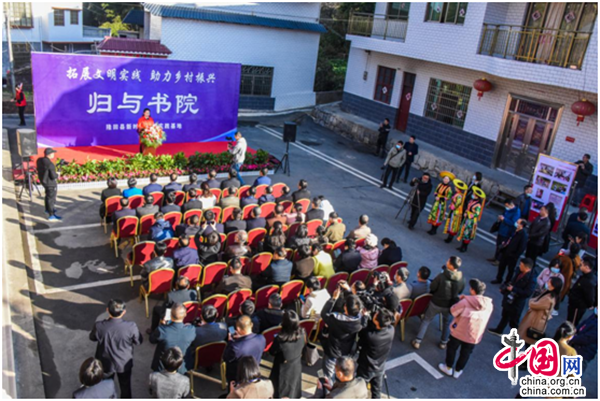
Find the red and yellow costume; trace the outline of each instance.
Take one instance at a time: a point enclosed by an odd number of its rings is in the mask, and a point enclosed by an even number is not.
[[[437,227],[441,225],[443,221],[446,217],[446,210],[448,201],[452,195],[452,189],[450,184],[445,184],[442,182],[436,187],[435,194],[436,200],[432,207],[431,211],[429,215],[427,223],[433,226]]]

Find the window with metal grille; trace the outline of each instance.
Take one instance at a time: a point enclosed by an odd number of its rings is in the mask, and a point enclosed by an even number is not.
[[[12,45],[14,54],[24,54],[31,53],[31,47],[29,43],[13,43]]]
[[[251,66],[243,65],[242,70],[240,93],[241,95],[260,96],[271,96],[274,68],[272,67]]]
[[[33,28],[33,21],[32,14],[31,3],[16,2],[10,4],[10,12],[11,10],[10,21],[11,27],[26,28]],[[4,2],[5,11],[8,11],[9,4]]]
[[[389,19],[393,19],[408,20],[410,6],[410,2],[403,2],[401,3],[388,3],[387,12],[387,16]]]
[[[466,16],[468,3],[464,2],[459,3],[429,2],[427,6],[425,21],[455,24],[463,24]]]
[[[70,10],[70,24],[73,25],[78,25],[79,23],[79,11],[74,10]]]
[[[438,79],[432,78],[430,81],[425,108],[425,116],[460,128],[464,128],[464,123],[466,116],[472,88],[467,86],[443,81]]]
[[[374,100],[384,102],[382,103],[390,104],[392,95],[393,85],[394,83],[396,70],[387,67],[379,66],[374,95]]]
[[[65,10],[54,9],[54,26],[64,26],[65,24]]]

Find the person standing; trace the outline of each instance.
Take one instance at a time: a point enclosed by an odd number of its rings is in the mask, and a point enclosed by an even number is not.
[[[594,166],[590,162],[591,156],[588,154],[584,154],[582,160],[578,160],[575,164],[579,165],[575,177],[576,184],[575,191],[575,195],[571,205],[577,207],[583,199],[585,192],[585,187],[588,177],[593,174]]]
[[[507,241],[500,246],[500,255],[498,269],[496,277],[491,283],[494,284],[499,284],[503,282],[506,269],[508,267],[508,274],[506,277],[506,283],[513,277],[515,268],[519,258],[526,248],[528,240],[527,225],[527,221],[522,218],[517,221],[516,231]]]
[[[196,337],[195,327],[189,324],[184,324],[183,322],[187,314],[186,307],[182,304],[176,304],[171,307],[171,320],[169,321],[162,319],[158,328],[153,331],[149,338],[150,344],[156,344],[156,347],[151,365],[151,369],[155,372],[161,372],[166,370],[164,363],[163,356],[168,349],[175,347],[179,348],[185,359],[191,346]],[[186,365],[182,363],[176,371],[181,374],[185,374],[188,371]]]
[[[138,120],[137,125],[137,129],[138,135],[142,133],[142,131],[148,129],[154,125],[154,121],[152,117],[150,115],[150,111],[147,107],[143,111],[143,115]],[[139,138],[140,146],[140,153],[144,152],[143,151],[143,146],[141,143],[141,138]]]
[[[456,256],[452,256],[447,261],[440,274],[437,275],[430,285],[430,290],[432,297],[419,329],[417,336],[411,343],[415,349],[419,349],[429,325],[435,316],[441,313],[443,322],[442,337],[438,347],[445,350],[449,341],[450,329],[450,324],[452,320],[450,309],[455,303],[459,301],[459,295],[463,292],[465,285],[465,280],[463,274],[459,270],[463,260]]]
[[[412,197],[410,201],[411,213],[408,228],[412,230],[416,224],[419,216],[422,211],[425,207],[427,202],[427,198],[431,192],[433,188],[430,180],[430,176],[428,173],[424,173],[420,180],[417,178],[415,178],[411,181],[410,186],[416,186]]]
[[[166,350],[161,357],[161,361],[165,369],[160,372],[152,372],[149,377],[150,389],[150,395],[156,398],[165,399],[177,399],[188,398],[190,391],[190,378],[179,373],[178,370],[185,360],[182,351],[177,347],[173,347]]]
[[[377,143],[377,149],[375,155],[383,158],[390,130],[391,130],[390,121],[388,118],[385,118],[382,124],[381,122],[378,129],[379,133]]]
[[[455,189],[455,193],[452,197],[451,202],[449,207],[450,211],[448,215],[444,229],[444,234],[448,234],[448,237],[443,242],[450,243],[458,233],[460,229],[463,215],[463,210],[465,202],[465,191],[467,190],[467,186],[462,180],[455,179],[453,182]]]
[[[576,215],[576,220],[568,222],[562,234],[563,243],[562,248],[567,249],[571,240],[581,233],[584,233],[588,238],[590,234],[590,229],[585,223],[588,218],[588,214],[584,211],[579,211]]]
[[[516,207],[520,210],[520,218],[527,220],[529,215],[530,210],[532,201],[531,199],[531,195],[533,191],[533,187],[530,183],[524,186],[524,192],[517,197],[514,202]]]
[[[598,334],[597,330],[598,326],[598,320],[597,307],[594,308],[594,313],[591,315],[577,327],[577,331],[574,337],[569,341],[569,345],[573,347],[577,352],[577,354],[582,356],[582,375],[586,370],[588,365],[596,356],[598,349]]]
[[[418,144],[415,143],[416,139],[415,135],[411,135],[408,142],[405,144],[404,148],[407,153],[406,161],[404,165],[400,169],[395,183],[399,183],[401,174],[404,170],[404,175],[403,182],[406,183],[408,178],[411,166],[414,161],[415,157],[418,153],[418,148],[419,150]]]
[[[281,327],[281,331],[274,341],[269,353],[274,356],[273,367],[269,378],[272,382],[274,387],[274,398],[286,398],[297,399],[301,397],[302,393],[302,353],[307,340],[307,334],[299,325],[300,320],[297,313],[291,309],[284,312]]]
[[[274,398],[274,388],[273,384],[270,380],[262,379],[260,368],[260,362],[251,356],[244,356],[239,359],[237,373],[234,380],[229,382],[229,392],[226,398],[229,399],[270,399]]]
[[[532,330],[542,334],[546,333],[548,321],[552,318],[552,312],[555,304],[559,299],[560,292],[562,288],[562,281],[557,277],[553,277],[547,282],[545,292],[536,297],[529,300],[529,309],[524,316],[518,328],[518,336],[527,344],[532,345],[536,343],[537,339],[530,337]]]
[[[532,259],[534,266],[538,256],[539,258],[543,251],[544,240],[551,230],[551,223],[548,217],[548,209],[544,206],[540,208],[539,215],[534,219],[530,226],[529,233],[529,239],[526,251],[526,257]]]
[[[431,228],[428,232],[429,235],[435,235],[439,226],[442,224],[446,217],[447,202],[452,197],[452,189],[450,185],[450,175],[444,175],[441,183],[436,188],[434,193],[435,201],[429,214],[427,223],[431,225]]]
[[[450,329],[450,338],[447,349],[445,362],[438,365],[439,369],[448,376],[453,376],[456,380],[461,376],[475,346],[480,343],[492,313],[493,309],[492,299],[484,296],[486,285],[481,281],[477,279],[473,279],[469,281],[470,291],[470,295],[460,295],[460,301],[451,307],[450,311],[455,320]],[[460,347],[460,353],[455,365],[456,353]]]
[[[133,350],[135,345],[141,345],[143,341],[143,337],[137,326],[134,322],[124,320],[123,318],[126,312],[126,304],[122,300],[116,299],[111,299],[108,303],[107,309],[109,318],[101,321],[96,322],[89,336],[90,340],[98,343],[96,351],[95,358],[101,361],[106,375],[112,375],[116,373],[119,383],[121,398],[132,398],[131,387],[131,376],[133,365]]]
[[[515,205],[513,199],[506,199],[504,202],[505,209],[502,215],[497,216],[498,229],[496,241],[496,245],[495,254],[493,258],[488,259],[494,266],[499,264],[500,251],[501,247],[514,233],[517,220],[520,218],[520,210]]]
[[[483,177],[481,172],[475,172],[468,186],[467,192],[466,195],[466,199],[470,199],[471,196],[473,191],[473,187],[475,186],[481,188],[482,184]]]
[[[594,273],[593,260],[587,255],[584,259],[580,269],[583,274],[579,278],[570,290],[569,295],[568,311],[567,320],[573,322],[574,325],[577,326],[585,313],[586,309],[592,308],[597,302],[597,279]]]
[[[243,357],[249,356],[254,358],[258,365],[260,363],[266,343],[265,337],[261,334],[253,334],[253,324],[252,320],[249,316],[243,315],[237,319],[235,326],[235,333],[232,337],[231,335],[223,354],[223,360],[226,364],[226,379],[229,384],[235,380],[238,370],[238,364]]]
[[[61,216],[56,215],[57,179],[59,175],[56,170],[56,167],[52,161],[55,157],[56,150],[47,147],[44,151],[45,156],[37,159],[36,164],[39,180],[44,189],[45,195],[45,210],[48,215],[48,221],[56,222],[62,220]]]
[[[27,103],[26,98],[23,91],[23,83],[20,83],[16,88],[15,97],[13,99],[18,110],[18,114],[20,119],[20,123],[19,126],[26,126],[25,118],[24,116]]]
[[[392,185],[396,180],[399,171],[401,167],[405,164],[406,160],[406,152],[403,148],[403,141],[398,141],[395,146],[390,149],[382,167],[385,171],[382,182],[379,188],[385,188],[387,184],[390,173],[392,177],[389,184],[389,189],[393,189]]]
[[[472,193],[467,205],[465,212],[463,214],[463,219],[460,232],[458,236],[457,240],[462,242],[461,246],[456,249],[462,252],[466,252],[471,241],[475,239],[479,218],[482,212],[482,200],[486,195],[477,187]]]
[[[245,160],[246,153],[247,149],[247,144],[246,140],[242,136],[242,134],[239,130],[235,135],[235,146],[231,143],[228,144],[228,151],[232,154],[233,158],[232,165],[232,169],[236,171],[237,179],[240,183],[242,187],[245,183],[240,174],[240,170]]]

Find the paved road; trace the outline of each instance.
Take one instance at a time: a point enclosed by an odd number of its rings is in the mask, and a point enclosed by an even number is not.
[[[108,243],[108,237],[98,225],[99,190],[87,191],[60,191],[58,205],[63,222],[50,226],[43,218],[43,201],[37,197],[24,209],[33,230],[34,253],[39,254],[39,264],[33,263],[33,268],[41,271],[36,286],[39,294],[33,296],[35,316],[47,397],[67,398],[78,385],[77,374],[80,362],[94,353],[95,345],[88,340],[88,333],[96,319],[103,316],[107,300],[116,296],[128,302],[127,318],[135,321],[143,332],[150,322],[145,318],[143,304],[138,303],[138,282],[132,288],[123,274],[123,261],[116,258]],[[394,217],[401,204],[408,185],[401,185],[394,191],[378,189],[381,161],[358,145],[342,138],[306,120],[299,128],[297,144],[290,147],[291,177],[276,174],[274,182],[285,182],[293,188],[301,178],[307,179],[313,194],[327,197],[350,229],[354,226],[359,215],[366,212],[371,218],[370,225],[379,238],[390,237],[401,246],[413,277],[421,265],[429,266],[435,274],[450,255],[457,254],[458,243],[444,244],[442,234],[432,237],[426,234],[425,216],[421,216],[422,224],[412,231]],[[436,366],[446,355],[437,346],[440,334],[436,323],[431,325],[420,350],[416,352],[409,344],[418,329],[418,319],[407,322],[405,342],[396,339],[390,358],[395,366],[388,371],[389,395],[399,398],[513,398],[518,390],[510,386],[506,373],[497,372],[492,366],[492,357],[500,347],[499,338],[486,334],[460,380],[440,376]],[[494,250],[491,235],[482,234],[463,256],[463,270],[467,279],[477,277],[488,283],[495,275],[495,268],[484,261]],[[266,119],[257,127],[252,121],[241,125],[251,147],[265,149],[276,155],[283,155],[284,145],[277,136],[283,119]],[[146,335],[145,341],[136,351],[133,381],[134,397],[147,397],[147,379],[154,347],[148,343]],[[584,379],[588,397],[597,398],[597,362],[593,361]],[[201,397],[216,397],[222,393],[218,384],[212,381],[202,381]],[[314,387],[317,367],[304,368],[304,390]],[[550,321],[549,332],[553,333],[566,314],[564,306],[560,316]],[[488,229],[497,211],[487,210],[482,227]],[[499,305],[500,297],[496,286],[489,285],[488,295]],[[500,309],[495,309],[492,324],[499,320]],[[268,375],[269,361],[268,357],[263,370]],[[151,307],[161,301],[156,299],[150,302]]]

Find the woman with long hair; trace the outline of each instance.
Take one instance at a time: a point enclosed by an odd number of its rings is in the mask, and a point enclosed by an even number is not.
[[[270,380],[262,379],[259,366],[253,356],[243,356],[238,362],[236,382],[230,382],[230,391],[226,398],[231,399],[268,399],[273,398],[273,385]]]
[[[280,221],[276,221],[273,225],[273,227],[269,235],[265,238],[264,243],[264,250],[268,252],[274,252],[277,248],[281,247],[285,247],[286,240],[286,236],[283,230],[283,225]]]
[[[275,339],[269,353],[275,357],[270,378],[273,383],[275,391],[275,398],[300,398],[302,394],[302,353],[306,340],[306,334],[299,324],[300,319],[297,313],[292,310],[286,310],[283,316],[281,332]]]
[[[531,345],[538,341],[528,335],[534,332],[542,334],[546,332],[547,324],[552,317],[552,311],[559,298],[562,287],[562,281],[557,277],[553,277],[545,284],[545,290],[538,296],[529,300],[529,309],[524,316],[518,328],[518,335],[524,340],[526,344]]]
[[[210,209],[216,206],[217,200],[215,195],[211,191],[208,183],[204,182],[201,185],[201,195],[197,198],[202,204],[202,210]]]
[[[308,236],[308,229],[306,224],[301,224],[298,228],[295,233],[288,241],[288,247],[294,249],[294,250],[298,248],[303,245],[311,245],[311,240]]]

